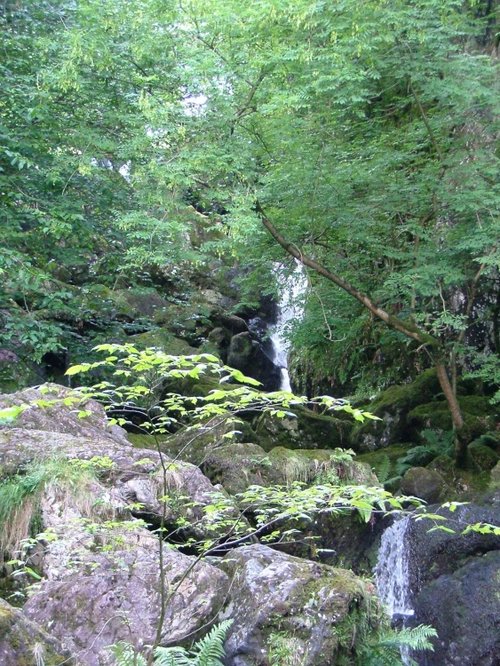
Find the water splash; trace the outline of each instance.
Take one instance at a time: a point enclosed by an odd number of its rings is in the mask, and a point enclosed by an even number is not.
[[[308,284],[307,277],[302,265],[297,261],[293,272],[285,276],[283,272],[283,266],[279,264],[274,264],[274,272],[280,285],[280,296],[278,304],[277,320],[271,330],[270,337],[273,353],[272,359],[275,365],[279,367],[281,372],[281,379],[280,390],[292,391],[288,369],[288,355],[290,344],[287,335],[292,321],[302,319],[304,310],[303,300]]]

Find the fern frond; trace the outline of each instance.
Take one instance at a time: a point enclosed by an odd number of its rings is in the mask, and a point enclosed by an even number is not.
[[[115,658],[117,666],[146,666],[146,662],[145,658],[136,652],[131,644],[124,642],[120,642],[110,647]]]
[[[232,620],[226,620],[215,626],[211,630],[204,638],[197,642],[192,654],[196,659],[192,662],[194,666],[223,666],[221,659],[225,656],[224,646],[224,642],[228,631],[232,623]]]
[[[383,647],[396,648],[406,647],[412,650],[429,650],[433,652],[434,648],[430,639],[438,636],[435,629],[427,625],[420,625],[413,628],[403,628],[397,631],[388,631],[379,635],[378,644]]]
[[[154,654],[155,655],[154,666],[193,666],[194,663],[185,649],[181,647],[157,647]]]

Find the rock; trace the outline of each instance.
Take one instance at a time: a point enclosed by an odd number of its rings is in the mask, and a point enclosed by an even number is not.
[[[159,455],[154,451],[134,449],[126,440],[115,441],[107,436],[106,430],[101,437],[78,437],[58,432],[51,432],[47,430],[36,430],[20,428],[0,429],[0,476],[11,476],[15,474],[33,460],[42,461],[52,458],[89,460],[94,457],[110,457],[115,466],[107,472],[121,479],[152,472],[159,468]]]
[[[492,490],[500,490],[500,460],[491,471],[490,484],[490,486]]]
[[[433,524],[431,520],[410,521],[408,531],[411,554],[410,561],[410,569],[411,587],[416,594],[431,581],[443,575],[451,574],[473,557],[494,550],[500,549],[500,537],[484,534],[475,533],[461,534],[468,525],[482,522],[492,524],[498,523],[498,504],[494,502],[490,505],[481,506],[472,503],[459,506],[452,512],[447,509],[436,506],[428,506],[426,511],[439,514],[447,519],[441,523],[453,529],[453,534],[447,533],[440,530],[430,531]]]
[[[495,410],[486,396],[469,395],[465,396],[458,396],[458,400],[464,421],[464,427],[470,440],[480,436],[495,428]],[[432,428],[447,431],[452,429],[451,416],[447,402],[443,400],[436,400],[415,406],[408,414],[408,429],[418,432],[425,428]]]
[[[370,403],[363,408],[377,416],[382,420],[378,421],[368,420],[353,429],[351,445],[356,451],[370,451],[388,446],[397,442],[406,441],[407,413],[414,407],[422,403],[427,402],[441,391],[435,371],[431,369],[425,371],[411,383],[391,386],[383,391]]]
[[[294,408],[295,418],[286,418],[280,419],[269,414],[262,414],[255,420],[254,427],[258,444],[268,451],[278,446],[282,446],[288,449],[323,449],[346,448],[349,440],[349,434],[352,428],[352,421],[316,413],[304,407]]]
[[[232,334],[236,334],[246,332],[249,330],[248,326],[246,322],[243,318],[236,315],[221,313],[218,317],[213,315],[212,320],[219,320],[222,326],[229,330]]]
[[[227,663],[233,666],[248,666],[256,664],[279,663],[277,658],[274,662],[271,657],[279,639],[284,639],[292,653],[294,659],[303,666],[329,666],[335,662],[341,651],[339,638],[342,634],[343,624],[348,623],[350,615],[358,605],[362,605],[365,593],[364,583],[350,572],[302,560],[273,550],[263,545],[241,547],[227,554],[219,565],[232,579],[233,597],[220,617],[234,619],[225,646]]]
[[[298,449],[292,450],[277,446],[268,452],[256,444],[244,442],[230,442],[212,448],[206,452],[201,467],[205,475],[214,483],[221,484],[230,495],[244,491],[249,485],[287,485],[296,481],[311,483],[316,480],[345,481],[358,484],[378,485],[378,481],[366,464],[355,461],[345,463],[336,461],[334,451],[325,449]]]
[[[485,471],[493,469],[499,460],[498,454],[491,448],[477,441],[472,443],[468,446],[467,453],[468,463],[475,469],[481,471]]]
[[[62,648],[61,643],[45,632],[34,622],[26,618],[24,613],[20,610],[11,606],[0,598],[0,663],[4,666],[56,666],[64,664],[68,666],[76,666],[76,662],[67,651]]]
[[[438,638],[433,641],[434,652],[430,653],[424,652],[419,658],[419,666],[497,666],[500,653],[500,598],[498,594],[498,582],[500,578],[500,551],[495,551],[473,558],[450,574],[442,575],[423,589],[416,599],[414,607],[418,622],[431,625],[437,630]]]
[[[111,292],[111,296],[119,312],[123,312],[127,313],[127,318],[132,321],[139,318],[151,318],[158,314],[167,310],[169,306],[168,302],[163,299],[154,288],[130,288]]]
[[[258,380],[262,383],[263,390],[273,391],[279,388],[281,380],[281,374],[280,370],[266,354],[259,343],[253,339],[249,332],[244,332],[234,335],[231,339],[227,354],[227,364]]]
[[[189,345],[187,341],[173,335],[164,328],[157,328],[128,337],[128,341],[136,345],[140,348],[145,348],[154,347],[159,349],[167,354],[176,355],[189,355],[198,353],[199,350]]]
[[[158,539],[142,527],[129,526],[125,529],[115,528],[93,536],[85,533],[84,529],[60,528],[58,540],[48,545],[43,564],[43,570],[46,576],[25,604],[26,616],[47,627],[74,654],[78,653],[80,663],[86,666],[102,666],[115,663],[107,647],[119,641],[131,642],[138,650],[153,642],[160,613],[159,592],[161,588]],[[164,557],[165,593],[168,599],[160,643],[166,645],[190,641],[205,630],[222,605],[228,592],[229,580],[225,574],[209,564],[184,555],[165,545]]]
[[[439,636],[433,641],[435,652],[418,653],[418,665],[423,666],[497,666],[500,616],[500,600],[497,593],[500,561],[500,536],[466,531],[467,526],[479,523],[495,524],[498,514],[498,504],[484,505],[465,504],[451,507],[429,506],[423,514],[439,515],[446,520],[430,519],[415,520],[416,516],[407,516],[396,522],[384,535],[386,539],[377,568],[381,592],[390,608],[396,613],[413,611],[411,625],[430,624],[437,629]],[[431,529],[442,525],[447,531]]]
[[[179,520],[187,525],[178,535],[180,541],[189,538],[223,537],[226,528],[215,526],[203,509],[220,493],[195,465],[181,462],[172,463],[166,455],[163,459],[166,467],[164,472],[157,452],[146,449],[135,449],[128,443],[119,443],[106,439],[87,438],[36,430],[11,429],[0,431],[0,474],[11,477],[33,460],[41,461],[52,459],[77,459],[84,460],[108,458],[114,465],[103,469],[99,475],[102,480],[113,484],[115,507],[125,507],[132,503],[141,503],[142,507],[135,510],[135,514],[158,526],[164,509],[158,498],[165,495],[163,482],[165,473],[166,490],[169,498],[166,504],[165,521],[170,529],[176,528]],[[227,518],[231,518],[231,506],[227,511]],[[234,507],[235,516],[238,510]]]
[[[127,444],[126,434],[124,430],[116,426],[109,425],[104,408],[98,402],[84,397],[76,391],[56,384],[48,383],[36,388],[29,388],[22,391],[6,395],[0,395],[0,409],[16,406],[29,406],[15,420],[12,424],[3,425],[3,430],[13,425],[18,428],[57,433],[79,437],[97,438],[101,441],[107,439],[117,443]],[[83,411],[90,412],[83,418],[79,418],[78,414]],[[38,406],[39,402],[46,403],[42,406]]]
[[[424,500],[425,502],[430,503],[438,501],[444,486],[444,482],[440,474],[433,470],[422,467],[412,467],[404,474],[401,484],[401,490],[403,494],[414,496]]]

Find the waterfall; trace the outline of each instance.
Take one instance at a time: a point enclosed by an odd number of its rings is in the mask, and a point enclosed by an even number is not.
[[[284,275],[282,264],[275,264],[273,271],[280,285],[280,295],[278,303],[277,317],[276,322],[270,331],[270,339],[272,346],[272,359],[275,365],[279,367],[281,372],[281,379],[280,390],[291,391],[291,387],[288,369],[288,353],[290,345],[287,336],[291,321],[303,318],[303,301],[307,288],[307,277],[302,265],[297,260],[292,274]]]
[[[393,622],[398,622],[404,625],[407,619],[413,616],[414,612],[411,605],[410,572],[410,550],[408,536],[409,517],[404,517],[397,520],[383,532],[375,571],[375,577],[379,598]],[[401,648],[402,663],[406,666],[412,663],[407,648]]]

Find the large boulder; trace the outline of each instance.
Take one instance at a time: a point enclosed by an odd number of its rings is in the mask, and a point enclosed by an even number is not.
[[[205,511],[221,493],[195,465],[178,461],[174,462],[163,454],[161,463],[159,454],[154,450],[133,448],[128,442],[118,443],[111,439],[78,437],[55,432],[11,428],[0,430],[0,478],[12,476],[34,461],[40,462],[57,459],[63,462],[72,460],[89,461],[96,460],[100,478],[112,486],[115,500],[119,506],[134,505],[134,515],[145,519],[156,527],[163,519],[169,529],[176,530],[178,540],[222,537],[227,529],[215,523]],[[229,504],[226,515],[228,519],[238,514]],[[104,466],[99,465],[100,461],[106,462]]]
[[[275,447],[280,446],[290,449],[323,449],[348,448],[349,438],[353,423],[350,417],[343,417],[340,411],[337,417],[316,413],[304,407],[294,407],[292,417],[279,418],[268,413],[264,413],[257,418],[254,425],[257,443],[267,451]]]
[[[340,638],[354,611],[362,605],[367,592],[364,583],[349,571],[332,568],[277,552],[266,546],[256,545],[239,548],[229,553],[219,565],[232,578],[233,596],[220,617],[234,619],[226,643],[226,663],[232,666],[248,666],[279,663],[276,649],[278,644],[289,652],[290,657],[303,666],[329,666],[335,663],[342,650]]]
[[[498,507],[494,502],[490,507],[471,504],[448,508],[432,506],[427,509],[433,515],[439,514],[446,520],[404,518],[393,525],[383,536],[377,572],[380,594],[392,613],[410,615],[413,625],[430,624],[436,628],[438,636],[433,642],[435,650],[418,657],[418,663],[423,666],[498,666],[500,613],[500,602],[497,592],[500,569],[500,536],[465,531],[467,526],[479,523],[495,524],[498,514]],[[430,528],[443,526],[445,530]]]
[[[50,629],[72,654],[78,654],[80,663],[86,666],[99,666],[115,663],[107,647],[119,641],[130,642],[139,650],[154,641],[160,616],[162,587],[166,604],[161,633],[161,643],[165,645],[182,643],[202,634],[225,600],[229,587],[229,580],[225,574],[209,564],[181,553],[164,545],[162,578],[158,539],[142,527],[129,524],[124,528],[104,529],[89,535],[83,528],[78,529],[60,525],[55,528],[58,538],[46,546],[42,567],[44,578],[25,604],[25,612],[27,617]]]
[[[18,428],[59,433],[81,437],[96,438],[100,440],[107,439],[117,443],[126,443],[126,433],[122,428],[109,425],[104,408],[97,402],[71,389],[55,384],[48,383],[36,388],[29,388],[15,393],[0,395],[0,410],[12,407],[20,406],[25,409],[17,416],[13,422],[2,426],[7,429],[13,425]]]
[[[233,495],[243,491],[250,485],[270,486],[275,485],[288,485],[297,481],[305,483],[322,482],[348,482],[356,484],[378,485],[378,481],[367,464],[355,461],[343,462],[338,460],[335,451],[324,449],[289,449],[280,446],[267,451],[256,444],[244,442],[228,442],[212,448],[206,452],[200,467],[204,473],[213,483],[221,484],[227,492]]]
[[[0,599],[0,663],[4,666],[38,666],[42,665],[51,666],[74,666],[76,662],[67,651],[63,649],[61,643],[44,631],[34,622],[28,619],[22,611],[9,605],[5,600]]]
[[[439,500],[444,487],[444,480],[437,471],[423,467],[412,467],[404,474],[401,484],[401,491],[406,495],[417,497],[428,503],[433,503]]]
[[[498,593],[498,581],[500,581],[500,551],[491,551],[481,556],[473,557],[450,574],[444,574],[422,589],[415,601],[414,608],[418,622],[431,625],[437,630],[438,638],[433,641],[434,651],[430,653],[424,653],[419,660],[419,666],[498,666],[500,651],[500,599]]]
[[[379,421],[369,420],[355,427],[352,434],[351,446],[357,451],[372,451],[376,449],[385,447],[397,442],[406,441],[407,429],[407,414],[414,407],[430,400],[441,392],[435,370],[426,370],[411,383],[391,386],[384,390],[369,404],[364,408],[379,417]]]

